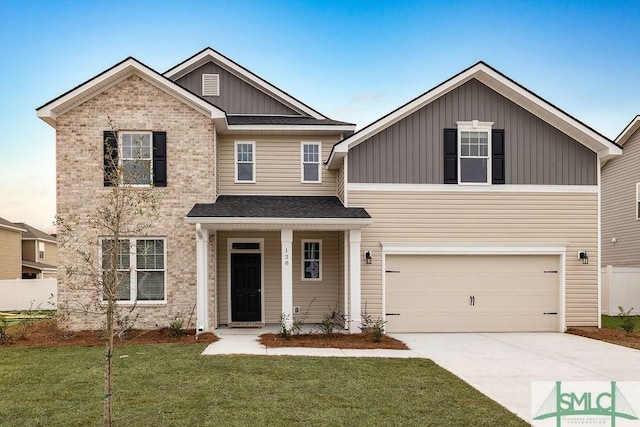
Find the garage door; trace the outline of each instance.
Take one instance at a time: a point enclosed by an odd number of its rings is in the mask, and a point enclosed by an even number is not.
[[[559,256],[545,255],[386,255],[385,287],[387,332],[488,332],[511,331],[557,331],[559,318]]]

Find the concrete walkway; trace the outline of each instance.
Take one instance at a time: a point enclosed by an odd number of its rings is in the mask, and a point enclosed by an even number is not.
[[[459,377],[489,397],[527,421],[531,422],[531,381],[640,381],[640,351],[568,334],[554,333],[484,333],[390,334],[395,338],[405,342],[411,350],[351,350],[308,348],[283,348],[267,349],[256,341],[258,335],[276,330],[219,329],[214,332],[222,339],[208,346],[202,354],[207,355],[232,354],[345,357],[381,357],[428,358]]]

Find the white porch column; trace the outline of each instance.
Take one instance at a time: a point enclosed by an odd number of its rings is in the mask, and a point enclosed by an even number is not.
[[[283,229],[281,232],[281,246],[282,262],[281,266],[282,278],[282,312],[286,319],[285,323],[287,328],[291,327],[293,323],[293,301],[292,268],[292,253],[293,231],[289,229],[287,230]]]
[[[361,240],[361,229],[349,230],[349,246],[350,260],[349,264],[350,268],[349,273],[350,300],[349,321],[349,329],[350,333],[359,333],[361,320],[361,258],[360,254]]]
[[[199,223],[196,226],[196,239],[197,277],[196,286],[197,290],[196,297],[197,295],[196,325],[197,333],[209,331],[208,306],[208,252],[209,234],[207,229],[202,229]]]

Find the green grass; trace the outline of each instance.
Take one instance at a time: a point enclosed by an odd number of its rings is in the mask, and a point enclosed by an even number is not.
[[[602,328],[610,328],[614,329],[623,330],[621,326],[622,321],[622,317],[617,316],[613,316],[601,315],[602,323]],[[640,316],[632,316],[636,318],[636,322],[634,331],[640,332]]]
[[[379,425],[522,426],[526,423],[430,360],[420,359],[331,358],[246,356],[200,356],[203,345],[151,345],[119,347],[114,362],[114,424],[122,426],[250,426],[323,425],[375,426]],[[102,424],[103,349],[77,347],[44,349],[0,348],[0,426],[30,425],[65,426],[89,426]]]

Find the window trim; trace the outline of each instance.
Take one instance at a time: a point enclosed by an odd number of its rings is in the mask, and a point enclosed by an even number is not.
[[[300,150],[301,166],[301,183],[306,183],[315,184],[322,183],[322,167],[321,169],[322,161],[322,142],[310,141],[301,141]],[[316,145],[318,148],[318,159],[317,163],[318,171],[318,180],[314,181],[308,180],[305,179],[305,164],[316,164],[316,162],[305,162],[304,157],[304,149],[305,145]]]
[[[636,183],[636,210],[635,208],[636,214],[636,220],[640,220],[640,182],[638,183]]]
[[[220,95],[220,75],[217,73],[203,73],[201,76],[201,80],[202,86],[201,88],[202,96],[212,96],[219,97]],[[211,78],[215,79],[215,91],[212,93],[205,93],[205,79],[207,78]]]
[[[322,257],[322,239],[301,239],[301,281],[322,282],[322,272],[323,268]],[[318,254],[319,274],[319,278],[305,278],[305,261],[316,261],[314,260],[305,258],[305,243],[318,243]]]
[[[492,129],[494,122],[481,122],[477,120],[471,121],[457,121],[457,163],[458,185],[469,185],[473,186],[482,185],[492,185]],[[461,136],[463,132],[487,132],[487,154],[486,158],[487,162],[487,178],[486,182],[462,182],[461,177],[462,173],[461,160],[463,158],[461,145],[462,141]],[[485,158],[485,156],[464,156],[464,158]]]
[[[234,141],[234,182],[241,184],[249,184],[256,183],[256,145],[255,141]],[[238,180],[238,165],[240,164],[238,160],[238,144],[248,144],[252,146],[252,162],[243,161],[242,164],[253,164],[253,169],[252,180]]]
[[[122,168],[121,185],[125,186],[147,188],[153,186],[154,182],[153,159],[153,151],[154,147],[153,132],[144,130],[126,130],[117,132],[118,140],[118,166]],[[145,134],[149,136],[150,145],[149,170],[149,184],[133,184],[124,182],[125,176],[123,163],[125,159],[123,151],[123,136],[127,134],[137,134],[135,135]],[[145,159],[126,158],[126,160],[147,160]]]
[[[130,298],[127,300],[117,300],[115,304],[122,305],[162,305],[167,304],[167,243],[167,238],[158,236],[138,236],[134,237],[128,236],[122,236],[119,240],[129,240],[129,269],[118,269],[122,271],[128,270],[130,279]],[[163,282],[164,294],[162,300],[138,300],[137,297],[137,268],[137,240],[163,240],[163,246],[164,271]],[[102,263],[102,253],[103,241],[114,240],[112,237],[100,237],[98,247],[99,270],[101,275],[103,270]],[[101,303],[104,304],[106,303],[102,298]],[[140,271],[153,271],[145,269]],[[156,272],[161,270],[152,270]]]

